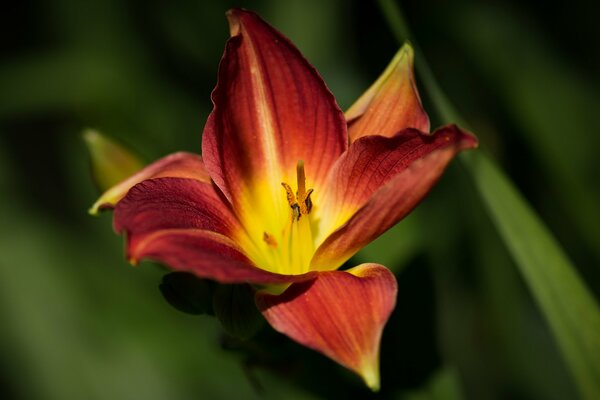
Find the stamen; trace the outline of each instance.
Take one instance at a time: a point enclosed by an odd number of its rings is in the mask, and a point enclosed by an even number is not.
[[[275,270],[283,271],[290,274],[301,274],[308,270],[314,250],[312,227],[314,222],[308,217],[313,207],[311,196],[315,190],[306,187],[306,179],[304,161],[298,160],[296,168],[296,192],[287,182],[280,182],[285,191],[287,201],[291,211],[285,224],[281,227],[281,231],[275,231],[275,237],[265,231],[262,237],[269,249],[268,254],[272,257],[269,261],[275,266]]]
[[[303,207],[305,210],[304,214],[309,214],[312,208],[312,201],[310,197],[313,192],[313,190],[312,188],[308,190],[302,202]]]
[[[285,190],[288,203],[292,211],[292,223],[294,220],[299,221],[302,215],[308,215],[312,208],[312,200],[310,199],[313,189],[306,191],[305,182],[306,181],[304,169],[304,162],[300,159],[297,164],[297,185],[298,189],[295,196],[290,186],[284,182],[281,183]]]
[[[281,182],[281,184],[284,188],[286,192],[287,198],[287,200],[291,208],[294,204],[297,204],[295,195],[294,194],[291,188],[287,183],[283,182]]]
[[[297,222],[299,220],[302,214],[301,210],[298,204],[294,204],[291,206],[293,214],[293,220],[294,218]]]
[[[284,188],[286,190],[287,200],[292,210],[293,214],[292,219],[299,220],[300,216],[302,215],[300,206],[297,202],[293,192],[290,186],[284,182],[280,183]]]

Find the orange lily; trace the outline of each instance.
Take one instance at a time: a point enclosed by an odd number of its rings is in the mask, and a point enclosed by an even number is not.
[[[91,210],[114,208],[114,230],[127,233],[127,252],[132,264],[143,258],[159,261],[174,269],[187,271],[223,283],[250,283],[256,286],[256,305],[273,328],[359,374],[373,391],[379,388],[379,349],[382,330],[395,305],[397,286],[392,272],[378,264],[365,264],[343,271],[336,270],[356,252],[404,217],[422,200],[454,156],[463,149],[477,147],[477,138],[451,124],[429,134],[429,121],[417,94],[412,69],[412,49],[406,44],[383,74],[344,115],[319,75],[288,39],[251,12],[235,9],[227,12],[231,34],[219,67],[218,82],[212,96],[214,107],[203,131],[202,156],[179,152],[157,161],[104,193]]]

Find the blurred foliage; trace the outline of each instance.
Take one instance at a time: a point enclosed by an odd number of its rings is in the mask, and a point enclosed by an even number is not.
[[[124,260],[120,238],[112,234],[109,214],[93,220],[85,213],[96,197],[80,133],[86,126],[104,131],[142,154],[148,161],[177,150],[199,151],[201,129],[211,107],[209,96],[228,31],[224,11],[238,5],[253,9],[291,38],[322,74],[344,108],[379,74],[398,47],[375,3],[358,1],[217,1],[29,0],[8,4],[0,15],[0,194],[0,391],[10,398],[76,399],[297,398],[500,398],[553,399],[577,398],[576,391],[550,330],[460,165],[453,165],[425,202],[410,216],[351,261],[382,262],[396,272],[399,282],[398,306],[384,333],[382,352],[382,390],[377,396],[367,392],[356,377],[324,358],[265,328],[250,342],[225,335],[214,317],[179,314],[163,300],[158,287],[166,271],[150,263],[132,269]],[[550,7],[540,2],[454,0],[402,3],[415,35],[442,87],[558,239],[597,298],[600,291],[600,194],[597,179],[599,141],[595,122],[600,96],[597,12],[589,2],[578,0],[566,7]]]

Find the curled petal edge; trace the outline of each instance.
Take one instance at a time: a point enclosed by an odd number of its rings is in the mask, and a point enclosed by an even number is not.
[[[186,152],[178,152],[166,156],[150,164],[131,176],[122,181],[104,192],[89,210],[89,214],[96,215],[101,211],[114,208],[116,204],[126,195],[130,188],[143,181],[148,179],[164,177],[174,177],[195,179],[207,183],[212,182],[207,172],[201,157],[198,155]]]
[[[293,284],[279,296],[257,291],[255,303],[273,328],[301,344],[323,354],[334,361],[358,374],[373,391],[380,390],[379,364],[380,343],[383,329],[395,306],[397,290],[397,284],[394,275],[384,266],[376,264],[362,264],[346,271],[335,271],[321,272],[312,280]]]
[[[360,249],[383,233],[407,215],[430,191],[454,156],[463,150],[477,147],[478,143],[475,136],[453,125],[440,127],[432,136],[421,134],[414,130],[401,132],[395,137],[389,138],[373,136],[362,138],[353,144],[344,158],[336,165],[338,174],[334,173],[329,177],[332,194],[325,208],[324,216],[333,219],[328,225],[332,228],[323,229],[324,236],[311,262],[311,269],[316,270],[336,269]],[[402,148],[407,143],[406,149]]]
[[[252,264],[235,242],[223,235],[205,230],[183,229],[169,229],[150,233],[139,238],[128,250],[129,261],[135,265],[142,259],[146,259],[160,262],[177,271],[184,271],[192,273],[201,278],[211,279],[224,284],[232,284],[247,283],[261,285],[268,285],[287,284],[312,279],[316,273],[311,273],[290,276],[278,274],[263,270]]]

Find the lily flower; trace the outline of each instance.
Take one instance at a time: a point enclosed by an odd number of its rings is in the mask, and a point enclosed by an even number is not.
[[[202,156],[180,152],[158,160],[104,193],[92,209],[114,208],[114,229],[127,236],[127,256],[133,264],[144,258],[158,261],[172,268],[224,283],[247,283],[256,288],[255,303],[271,326],[297,342],[317,351],[360,375],[371,389],[379,389],[379,349],[383,328],[395,306],[397,286],[393,273],[380,264],[363,264],[347,270],[337,270],[355,253],[403,218],[424,198],[453,157],[463,149],[477,147],[477,138],[451,124],[429,134],[429,120],[418,97],[412,70],[412,49],[405,44],[383,74],[344,115],[318,73],[287,38],[250,11],[235,9],[227,13],[231,34],[219,67],[218,82],[212,94],[213,109],[205,125],[202,140]]]

